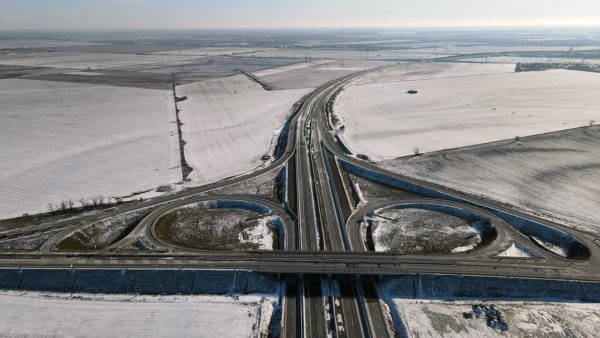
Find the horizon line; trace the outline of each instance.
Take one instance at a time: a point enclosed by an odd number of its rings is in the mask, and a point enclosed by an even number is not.
[[[287,27],[277,26],[270,27],[268,26],[262,27],[185,27],[173,28],[161,27],[157,28],[143,27],[92,28],[0,28],[0,32],[54,32],[77,31],[181,31],[200,30],[213,31],[217,30],[226,31],[238,31],[293,30],[395,30],[469,30],[478,29],[482,30],[501,29],[551,29],[556,28],[579,29],[600,29],[600,23],[596,24],[584,24],[557,23],[553,24],[502,24],[480,25],[441,25],[437,26],[423,25],[391,26],[294,26]]]

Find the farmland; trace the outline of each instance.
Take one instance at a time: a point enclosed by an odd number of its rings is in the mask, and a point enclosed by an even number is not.
[[[244,296],[239,299],[225,296],[150,296],[73,294],[31,293],[1,292],[0,302],[4,305],[0,328],[0,334],[14,336],[33,336],[42,335],[63,336],[67,335],[84,336],[143,336],[147,335],[160,336],[172,335],[183,336],[195,336],[200,332],[207,332],[223,337],[249,337],[258,335],[260,331],[268,328],[272,306],[269,300],[258,296]]]
[[[343,60],[317,60],[319,61],[297,63],[289,66],[279,67],[256,72],[253,74],[266,83],[275,88],[281,89],[314,88],[321,84],[352,73],[359,71],[388,65],[393,62],[377,61]]]
[[[336,101],[335,112],[345,127],[341,136],[352,151],[379,162],[381,166],[387,169],[492,200],[496,200],[519,209],[587,231],[597,231],[599,218],[594,205],[599,204],[597,185],[597,149],[596,128],[588,126],[600,119],[600,111],[594,108],[599,104],[596,92],[600,85],[600,76],[595,73],[561,70],[521,73],[510,72],[510,66],[498,64],[437,64],[400,66],[359,79],[341,93]],[[417,94],[405,94],[410,89],[415,89]]]
[[[335,109],[345,122],[346,130],[343,136],[349,146],[355,153],[364,154],[375,160],[387,160],[399,157],[490,142],[588,125],[589,121],[600,120],[600,111],[594,108],[600,104],[596,91],[600,86],[600,76],[592,73],[558,70],[524,73],[512,73],[470,76],[466,73],[456,76],[418,80],[404,78],[406,70],[400,66],[395,82],[389,81],[391,74],[383,75],[384,80],[380,81],[375,78],[372,83],[361,82],[347,88],[338,98]],[[414,95],[406,94],[411,88],[419,92]],[[491,65],[491,70],[502,65]],[[476,65],[483,68],[488,65]]]
[[[500,201],[517,207],[534,214],[565,223],[573,227],[596,233],[600,230],[598,222],[600,218],[597,207],[600,202],[600,171],[598,139],[600,135],[600,127],[585,127],[576,129],[528,137],[517,140],[502,141],[427,154],[421,156],[396,159],[380,163],[385,168],[429,181],[450,186],[457,190]]]
[[[80,199],[90,199],[100,195],[106,198],[127,196],[138,192],[153,191],[159,186],[173,184],[181,181],[181,176],[174,108],[171,93],[165,90],[154,90],[137,88],[17,79],[0,80],[0,91],[11,100],[0,100],[0,115],[3,122],[0,126],[0,132],[3,136],[3,145],[0,151],[0,188],[3,192],[0,215],[7,218],[19,216],[24,213],[46,212],[48,203],[57,203],[69,199],[78,203]]]
[[[132,65],[147,64],[159,64],[174,61],[184,61],[194,58],[189,56],[173,55],[154,55],[134,54],[112,53],[63,52],[57,52],[53,53],[39,53],[17,54],[10,54],[0,55],[0,64],[19,66],[26,66],[79,69],[100,69]]]
[[[264,163],[263,156],[271,154],[279,131],[290,112],[292,105],[309,91],[305,89],[273,91],[266,91],[258,84],[242,75],[204,81],[177,87],[177,93],[179,97],[187,96],[186,100],[179,103],[182,126],[182,136],[186,144],[184,148],[186,160],[193,170],[187,178],[194,184],[205,184],[255,169]]]

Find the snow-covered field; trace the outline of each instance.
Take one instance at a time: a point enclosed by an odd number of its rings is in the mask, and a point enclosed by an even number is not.
[[[86,84],[15,79],[0,80],[0,135],[2,142],[0,149],[0,218],[19,216],[24,213],[47,212],[47,204],[70,199],[76,202],[80,199],[98,196],[125,196],[181,181],[178,138],[172,93],[168,91]]]
[[[409,336],[414,337],[595,337],[600,326],[600,304],[562,303],[531,302],[515,301],[438,301],[428,300],[394,299],[395,309],[399,314]],[[493,305],[494,311],[496,315],[489,312]]]
[[[0,49],[32,48],[65,47],[73,46],[92,45],[98,45],[97,43],[74,41],[61,40],[51,39],[0,39]]]
[[[495,57],[481,57],[465,58],[459,59],[462,61],[498,63],[565,63],[577,63],[596,64],[600,64],[600,59],[591,59],[571,58],[561,58],[555,57],[551,58],[533,57],[525,57],[503,56],[497,56]]]
[[[436,46],[425,47],[412,49],[410,50],[414,53],[418,52],[423,53],[431,53],[456,54],[466,54],[489,53],[528,51],[560,51],[565,52],[569,51],[571,47],[565,46],[508,46],[486,45],[485,44],[479,45],[460,46],[448,45],[442,45],[436,44]],[[573,48],[574,51],[591,50],[600,48],[597,46],[579,46]]]
[[[554,133],[521,138],[519,142],[512,140],[433,153],[416,157],[404,158],[383,162],[382,166],[390,170],[448,186],[458,190],[504,202],[528,212],[578,228],[599,233],[600,229],[600,156],[600,128],[595,126]]]
[[[266,91],[259,85],[242,75],[198,82],[177,87],[177,96],[187,96],[186,100],[179,103],[182,133],[186,144],[184,148],[186,161],[194,169],[188,177],[193,184],[205,184],[254,169],[263,163],[262,157],[269,152],[275,140],[275,136],[283,125],[294,103],[310,91],[307,89]]]
[[[486,64],[464,63],[401,63],[397,67],[374,73],[361,77],[352,82],[352,85],[358,86],[369,85],[390,85],[397,82],[414,82],[422,80],[462,77],[470,77],[474,76],[513,73],[515,72],[515,64]]]
[[[302,62],[285,66],[271,68],[254,72],[254,75],[258,77],[264,77],[273,75],[278,74],[285,73],[296,70],[301,69],[313,67],[319,65],[324,65],[329,64],[335,62],[335,60],[317,60],[313,62]]]
[[[53,52],[49,53],[8,54],[0,55],[0,64],[18,66],[31,66],[61,68],[86,69],[98,69],[136,65],[149,64],[158,64],[176,61],[184,62],[195,57],[183,55],[158,55],[136,54],[110,53],[65,52]]]
[[[349,85],[339,96],[334,109],[344,120],[346,127],[343,137],[350,149],[357,153],[364,154],[375,160],[384,160],[421,153],[466,146],[583,126],[587,125],[591,120],[600,121],[600,112],[597,108],[600,104],[600,74],[574,71],[554,70],[540,72],[508,73],[510,65],[459,65],[434,65],[428,70],[426,66],[401,66],[392,71],[373,74]],[[417,94],[406,94],[409,89],[418,90]],[[499,72],[503,74],[478,75]],[[439,67],[446,67],[442,72]]]
[[[256,296],[241,296],[237,298],[222,296],[148,296],[114,295],[66,294],[29,292],[29,293],[2,291],[0,295],[0,327],[0,335],[7,336],[131,337],[257,337],[261,331],[267,330],[271,317],[273,299]]]
[[[200,47],[196,48],[191,48],[179,50],[175,50],[159,52],[155,53],[155,54],[193,56],[209,56],[230,55],[241,54],[255,52],[259,52],[271,50],[270,48],[241,47]]]
[[[267,69],[253,74],[274,88],[292,89],[300,88],[316,87],[328,81],[336,79],[352,73],[368,69],[384,66],[391,62],[377,61],[343,60],[318,60],[311,62],[305,62],[282,67]]]
[[[266,57],[279,57],[302,58],[312,59],[361,60],[386,60],[409,59],[414,60],[439,58],[454,55],[452,54],[437,54],[425,53],[418,51],[407,50],[401,52],[393,50],[378,50],[366,51],[352,50],[330,49],[276,49],[245,54],[245,56]]]

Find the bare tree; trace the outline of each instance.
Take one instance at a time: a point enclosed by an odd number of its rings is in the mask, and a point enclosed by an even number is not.
[[[419,147],[414,147],[413,150],[414,155],[417,156],[420,154],[420,150]]]
[[[596,121],[594,119],[590,119],[592,120],[589,120],[589,125],[590,127],[594,125]]]
[[[51,214],[54,213],[55,209],[54,211],[54,207],[52,203],[48,203],[47,208],[48,210]]]

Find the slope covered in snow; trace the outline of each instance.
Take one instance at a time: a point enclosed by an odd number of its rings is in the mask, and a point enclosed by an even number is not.
[[[515,206],[524,211],[583,230],[600,233],[600,212],[598,208],[600,204],[600,127],[594,126],[522,138],[518,141],[512,140],[431,153],[416,157],[400,158],[380,163],[386,169],[440,184],[475,195],[482,196]]]

